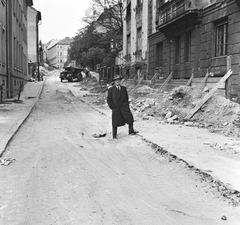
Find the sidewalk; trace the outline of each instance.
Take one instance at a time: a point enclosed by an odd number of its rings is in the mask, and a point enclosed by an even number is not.
[[[2,104],[0,104],[0,155],[1,157],[5,150],[7,145],[23,123],[30,114],[37,101],[39,97],[43,87],[44,81],[40,81],[42,82],[28,82],[24,87],[24,89],[22,93],[21,92],[20,100],[22,100],[22,103],[10,102]]]

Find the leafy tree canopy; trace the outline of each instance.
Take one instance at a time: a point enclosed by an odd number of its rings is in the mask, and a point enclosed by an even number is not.
[[[118,51],[122,50],[122,23],[121,4],[119,4],[120,0],[93,0],[91,6],[86,13],[86,15],[83,19],[86,25],[84,28],[80,29],[74,38],[70,46],[69,52],[69,56],[71,60],[76,60],[78,65],[79,64],[82,66],[94,67],[94,65],[99,64],[106,66],[114,65],[115,57]]]

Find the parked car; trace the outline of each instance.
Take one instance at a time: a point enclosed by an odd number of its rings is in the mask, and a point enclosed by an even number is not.
[[[81,81],[83,78],[82,73],[84,70],[85,69],[70,66],[69,67],[65,67],[64,72],[63,70],[60,74],[60,78],[61,82],[64,80],[68,80],[68,82],[79,81]]]

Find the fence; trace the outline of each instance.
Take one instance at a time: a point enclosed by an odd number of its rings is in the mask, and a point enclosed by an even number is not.
[[[113,78],[116,74],[123,75],[123,68],[119,66],[113,65],[115,66],[108,67],[104,66],[106,67],[100,67],[99,70],[99,80],[100,84],[104,84],[111,83]]]

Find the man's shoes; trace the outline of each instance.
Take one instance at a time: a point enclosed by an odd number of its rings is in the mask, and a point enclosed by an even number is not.
[[[139,133],[139,131],[132,130],[134,131],[129,132],[129,135],[135,135]]]
[[[113,137],[113,139],[119,139],[117,137]]]

